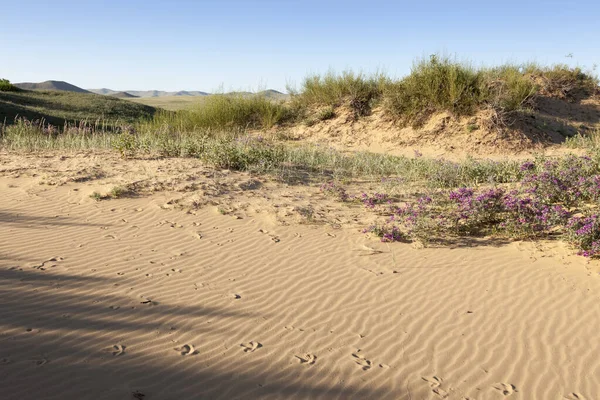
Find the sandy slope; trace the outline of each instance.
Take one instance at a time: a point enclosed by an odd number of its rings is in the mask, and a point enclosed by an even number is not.
[[[146,196],[96,202],[88,197],[96,182],[68,182],[55,186],[40,185],[49,173],[33,173],[18,162],[53,171],[79,170],[75,160],[51,159],[7,160],[4,156],[0,182],[0,399],[250,399],[254,398],[409,399],[600,399],[600,348],[597,343],[600,320],[600,278],[594,268],[556,244],[514,244],[418,250],[407,244],[383,244],[363,236],[352,226],[278,224],[275,211],[248,206],[243,216],[221,215],[211,204],[190,213],[164,206],[174,193],[158,193]],[[275,205],[286,202],[274,190],[256,197]],[[157,163],[122,166],[130,171],[149,169],[158,176]],[[110,161],[102,162],[103,169],[113,168]],[[194,167],[185,163],[180,170],[190,171]]]

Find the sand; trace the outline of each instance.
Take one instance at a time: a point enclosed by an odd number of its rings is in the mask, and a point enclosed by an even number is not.
[[[70,157],[0,155],[0,399],[274,399],[278,398],[373,399],[600,399],[600,348],[597,343],[600,320],[600,280],[596,263],[589,263],[559,243],[502,243],[419,249],[405,243],[384,244],[359,232],[358,209],[336,214],[332,204],[315,209],[316,219],[329,218],[329,223],[298,223],[294,211],[320,201],[319,194],[307,186],[282,184],[239,173],[216,174],[189,160],[124,160],[102,154]],[[126,181],[151,190],[130,198],[95,201],[89,195]],[[189,208],[191,198],[201,206]]]

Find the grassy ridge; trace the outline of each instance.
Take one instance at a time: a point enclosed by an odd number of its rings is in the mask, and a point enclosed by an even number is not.
[[[80,93],[60,91],[28,91],[24,90],[12,91],[0,90],[0,123],[12,124],[16,117],[21,117],[30,120],[44,120],[49,124],[61,127],[68,123],[77,123],[84,121],[91,123],[98,121],[108,125],[114,124],[118,122],[127,123],[134,123],[142,119],[150,118],[157,112],[155,108],[130,102],[116,98],[86,93]]]
[[[271,99],[264,95],[238,94],[214,95],[202,97],[202,101],[191,103],[189,108],[173,113],[155,113],[155,108],[106,96],[61,92],[0,91],[0,120],[12,121],[17,115],[30,119],[43,119],[54,125],[81,120],[131,123],[154,116],[150,124],[154,127],[167,127],[185,132],[197,129],[267,129],[279,123],[322,120],[335,116],[335,109],[343,104],[350,106],[356,119],[369,114],[374,106],[379,104],[388,116],[402,125],[420,127],[432,113],[448,112],[456,116],[469,116],[483,109],[493,109],[500,118],[534,105],[537,95],[551,96],[573,101],[598,92],[598,79],[576,68],[560,65],[545,67],[536,64],[514,65],[508,64],[491,68],[478,68],[445,56],[434,55],[414,63],[410,74],[401,79],[392,79],[382,74],[366,75],[349,71],[338,74],[332,73],[308,76],[297,91],[288,87],[292,98],[288,101]],[[10,84],[6,81],[3,85],[8,89]]]
[[[475,68],[469,64],[443,56],[433,55],[429,59],[416,60],[409,75],[399,80],[393,80],[381,74],[369,76],[347,72],[338,75],[331,73],[321,76],[309,76],[303,82],[299,91],[293,92],[293,103],[301,108],[311,107],[338,106],[345,100],[354,109],[356,116],[367,115],[375,104],[380,103],[387,114],[404,125],[420,126],[434,112],[446,111],[458,116],[471,115],[482,108],[492,108],[501,114],[510,113],[532,105],[537,95],[553,96],[575,101],[577,97],[598,93],[598,79],[577,68],[560,65],[545,67],[536,64],[516,65],[508,64],[491,68]]]

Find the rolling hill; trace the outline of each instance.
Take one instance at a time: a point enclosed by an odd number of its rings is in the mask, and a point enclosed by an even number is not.
[[[0,91],[0,124],[5,123],[10,124],[14,122],[15,118],[22,117],[32,121],[41,120],[56,126],[62,126],[66,123],[85,121],[92,123],[100,122],[105,124],[132,123],[140,119],[152,117],[157,110],[153,107],[124,100],[111,96],[103,96],[87,92],[82,93],[55,89],[46,91],[38,90],[23,90],[19,92],[6,92]]]
[[[99,89],[88,89],[88,91],[93,93],[105,95],[113,95],[116,93],[121,93],[125,92],[132,95],[136,97],[145,98],[153,97],[178,96],[205,96],[210,94],[210,93],[199,91],[181,91],[171,92],[155,90],[140,91],[136,90],[130,90],[120,91],[104,88]]]
[[[26,90],[47,90],[62,91],[82,93],[91,93],[86,90],[71,84],[63,81],[58,81],[50,80],[45,82],[35,83],[28,82],[18,83],[13,84],[18,88]]]
[[[127,92],[123,92],[125,91],[121,92],[117,92],[109,94],[108,95],[113,97],[120,98],[137,98],[140,96],[136,96]]]

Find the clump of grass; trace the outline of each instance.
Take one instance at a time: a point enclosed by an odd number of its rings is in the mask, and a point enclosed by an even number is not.
[[[563,64],[554,65],[549,67],[541,66],[534,63],[529,63],[523,67],[523,73],[529,75],[539,83],[542,92],[548,95],[570,100],[576,100],[583,96],[587,96],[595,94],[599,92],[599,81],[597,77],[585,72],[579,67],[572,68]]]
[[[89,197],[97,201],[103,200],[105,197],[105,195],[103,195],[100,193],[96,191],[94,191]]]
[[[0,79],[0,91],[9,92],[17,92],[21,90],[16,86],[10,83],[11,82],[7,79]]]
[[[436,111],[448,111],[458,115],[471,115],[482,99],[480,73],[469,65],[455,61],[447,57],[432,55],[429,59],[417,61],[413,66],[410,74],[401,80],[386,85],[384,93],[384,107],[389,114],[404,123],[416,126],[422,125],[426,118]]]
[[[520,110],[525,107],[532,106],[536,95],[539,90],[538,85],[523,73],[520,67],[513,65],[504,65],[499,67],[487,69],[482,69],[479,74],[480,82],[479,81],[481,97],[480,101],[492,107],[493,109],[502,113],[508,113]]]
[[[323,75],[312,75],[305,78],[299,91],[289,88],[287,89],[292,95],[292,104],[299,109],[314,106],[318,107],[323,106],[335,108],[347,101],[357,117],[363,116],[369,114],[374,101],[381,97],[383,84],[388,79],[381,74],[377,74],[370,76],[360,73],[355,73],[351,71],[345,71],[338,75],[335,72],[331,71]]]
[[[588,133],[580,133],[574,136],[566,138],[564,144],[566,147],[573,148],[579,148],[588,150],[596,152],[600,149],[600,128]]]
[[[96,191],[93,192],[89,197],[97,201],[105,200],[122,198],[124,197],[131,196],[134,192],[132,188],[128,186],[114,186],[108,193],[102,194]]]
[[[247,96],[236,94],[231,95],[220,94],[209,96],[201,103],[188,110],[182,110],[175,113],[157,113],[152,125],[168,125],[180,131],[191,131],[199,129],[268,129],[279,123],[291,118],[291,110],[281,103],[259,95]]]
[[[536,94],[536,86],[521,73],[518,67],[509,65],[490,69],[476,69],[467,63],[457,61],[446,56],[433,55],[428,59],[419,60],[414,64],[410,74],[401,80],[387,84],[384,91],[384,107],[387,113],[402,123],[420,127],[433,112],[447,111],[457,116],[473,115],[479,108],[490,107],[505,114],[519,109]]]
[[[336,115],[335,110],[332,106],[328,106],[318,112],[317,119],[321,121],[327,120],[335,118]]]
[[[130,194],[131,192],[128,188],[120,186],[115,186],[110,190],[109,194],[110,198],[111,198],[115,199],[124,197]]]

